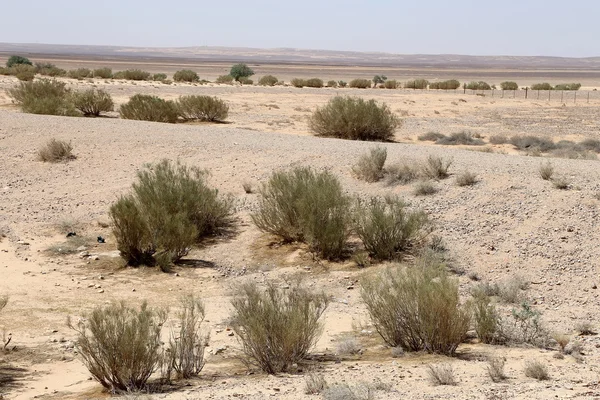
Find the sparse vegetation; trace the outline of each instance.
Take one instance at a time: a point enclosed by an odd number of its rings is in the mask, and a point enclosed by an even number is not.
[[[563,175],[557,175],[559,176],[554,176],[551,180],[554,187],[561,190],[565,190],[569,189],[571,184],[570,181],[567,176]]]
[[[94,78],[110,79],[113,77],[113,73],[111,68],[98,68],[100,69],[95,69],[92,74]]]
[[[473,307],[473,314],[475,326],[475,330],[479,339],[482,343],[491,344],[497,343],[499,340],[498,335],[501,319],[495,307],[491,302],[490,297],[482,291],[476,291],[473,295],[472,305]]]
[[[339,85],[338,84],[335,80],[329,80],[327,83],[327,87],[334,88],[335,88]]]
[[[499,336],[504,342],[517,344],[522,343],[540,347],[544,346],[548,341],[548,333],[541,321],[541,313],[532,309],[530,305],[524,302],[519,309],[513,309],[511,313],[511,318],[507,319],[503,319],[499,327]]]
[[[254,75],[254,71],[244,63],[240,63],[232,66],[229,75],[235,80],[239,82],[241,77],[242,78],[248,78],[253,75]]]
[[[342,80],[340,80],[339,82],[338,80],[338,85],[340,88],[344,88],[347,87],[348,84],[346,84],[348,83]]]
[[[383,87],[386,89],[397,89],[400,85],[398,81],[394,80],[388,80],[383,83]]]
[[[518,90],[519,88],[518,84],[515,82],[509,81],[505,81],[500,84],[500,86],[502,90]]]
[[[231,324],[242,345],[243,351],[247,358],[247,362],[270,374],[285,372],[294,364],[304,360],[320,336],[322,329],[320,319],[328,305],[329,301],[328,297],[323,293],[312,292],[298,283],[291,284],[288,289],[281,289],[271,282],[267,283],[267,287],[264,291],[258,288],[256,283],[248,282],[237,288],[232,304],[234,310],[231,320]]]
[[[524,370],[525,376],[539,380],[548,380],[550,377],[547,368],[545,364],[537,360],[527,360],[525,363]]]
[[[470,90],[491,90],[492,88],[489,84],[483,81],[474,81],[467,84],[466,88]]]
[[[306,86],[306,80],[298,78],[293,78],[290,82],[292,85],[293,86],[297,88],[301,88],[305,86]]]
[[[323,376],[323,375],[315,373],[310,373],[305,376],[305,394],[319,394],[323,392],[328,386],[327,382]]]
[[[39,161],[56,163],[71,160],[76,158],[72,153],[73,148],[71,144],[61,140],[57,140],[53,138],[48,141],[38,152],[38,157]]]
[[[496,357],[488,359],[487,371],[492,381],[496,383],[504,381],[508,378],[504,371],[505,359],[500,357]]]
[[[556,144],[550,139],[529,135],[515,135],[510,138],[510,142],[516,149],[521,150],[531,150],[535,149],[541,152],[547,152],[556,148]]]
[[[453,162],[453,159],[445,159],[441,157],[437,156],[430,155],[425,163],[422,168],[422,172],[424,176],[434,180],[446,179],[449,175],[449,169]]]
[[[349,86],[351,88],[357,88],[361,89],[370,88],[371,86],[371,81],[367,79],[362,78],[358,78],[350,81]]]
[[[374,100],[365,101],[361,98],[335,96],[327,105],[318,108],[312,115],[309,122],[310,127],[317,135],[355,140],[366,140],[383,141],[392,139],[395,131],[401,124],[401,120],[394,114],[385,103],[380,105]]]
[[[162,82],[166,80],[167,80],[167,75],[164,73],[157,73],[152,75],[152,80],[155,81]]]
[[[579,335],[584,336],[589,335],[593,335],[596,333],[593,326],[590,322],[586,321],[582,321],[575,324],[575,329],[578,333]]]
[[[454,386],[458,384],[454,376],[452,365],[447,363],[443,363],[445,364],[428,365],[428,374],[432,384],[437,385],[449,385]]]
[[[438,192],[438,189],[432,182],[423,180],[418,182],[414,185],[413,192],[414,196],[423,196],[432,195]]]
[[[230,75],[222,75],[217,78],[215,82],[221,84],[232,84],[232,83],[234,80],[234,78]]]
[[[175,72],[173,76],[173,80],[176,82],[188,82],[192,83],[194,82],[198,82],[200,79],[198,75],[195,71],[189,70],[180,70]]]
[[[52,115],[66,115],[71,116],[78,115],[70,100],[70,90],[66,88],[66,84],[55,80],[43,79],[27,82],[21,82],[16,86],[8,90],[8,94],[21,109],[25,113]]]
[[[471,186],[475,185],[478,181],[477,176],[475,173],[468,171],[463,171],[463,172],[457,175],[456,178],[456,185],[462,187],[467,186]]]
[[[454,80],[449,80],[437,82],[431,82],[429,85],[429,89],[446,90],[454,90],[459,88],[460,86],[460,82],[456,80],[452,79]]]
[[[485,143],[475,135],[470,132],[466,131],[461,131],[453,133],[449,136],[444,136],[438,139],[435,143],[441,145],[482,145]]]
[[[28,58],[21,56],[17,55],[13,55],[8,58],[8,59],[6,63],[6,67],[9,68],[13,67],[17,65],[33,65],[33,64]]]
[[[187,120],[195,120],[215,122],[216,121],[224,121],[228,118],[229,106],[224,101],[216,97],[205,96],[201,95],[191,95],[187,96],[181,96],[177,102],[177,106],[182,117]]]
[[[322,88],[324,85],[323,80],[322,80],[318,78],[310,78],[305,81],[305,85],[306,87],[317,88]]]
[[[372,80],[374,86],[376,87],[379,85],[383,85],[387,80],[388,79],[387,76],[383,75],[375,75],[373,79]]]
[[[119,111],[121,118],[135,120],[170,123],[176,123],[180,113],[176,103],[170,100],[165,100],[156,96],[137,94],[130,98],[128,102],[121,105]]]
[[[491,144],[500,145],[505,144],[509,142],[509,140],[506,136],[502,135],[493,135],[489,137],[489,141]]]
[[[120,71],[114,74],[113,77],[115,79],[121,79],[139,81],[143,81],[150,80],[151,76],[149,72],[138,69],[128,69],[130,70]]]
[[[548,161],[546,163],[540,164],[539,170],[540,176],[543,180],[551,180],[554,173],[554,167],[552,163]]]
[[[259,79],[258,84],[261,86],[275,86],[278,82],[278,78],[272,75],[265,75]]]
[[[429,81],[424,79],[417,79],[415,80],[407,81],[404,86],[407,89],[427,89],[429,84]]]
[[[381,146],[377,146],[369,150],[369,152],[361,155],[356,165],[352,169],[355,175],[360,179],[370,182],[376,182],[383,178],[384,174],[384,167],[387,157],[387,149]]]
[[[78,79],[80,80],[85,78],[92,77],[93,73],[90,69],[86,68],[77,68],[79,69],[69,70],[67,74],[68,78]]]
[[[579,83],[567,83],[565,84],[559,84],[555,85],[554,90],[572,91],[576,91],[580,89],[582,85]]]
[[[431,141],[435,142],[446,137],[445,135],[438,132],[432,131],[430,131],[426,133],[418,136],[418,140],[423,141]]]
[[[345,384],[337,384],[331,385],[323,392],[323,396],[324,400],[374,400],[374,392],[372,388],[365,384],[359,384],[351,387],[350,385],[343,383]]]
[[[531,90],[553,90],[553,86],[548,83],[537,83],[531,85]]]
[[[409,164],[405,163],[401,164],[393,164],[387,167],[385,173],[387,185],[406,184],[411,182],[417,179],[419,172],[416,168]]]
[[[101,89],[94,88],[83,91],[74,92],[72,96],[73,106],[85,116],[92,116],[96,117],[105,112],[109,112],[114,110],[114,103],[109,93]]]

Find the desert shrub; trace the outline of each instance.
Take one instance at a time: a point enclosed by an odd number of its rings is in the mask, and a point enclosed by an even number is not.
[[[297,283],[292,284],[288,289],[279,288],[273,282],[268,282],[265,290],[260,290],[254,281],[240,285],[231,303],[234,309],[230,324],[242,344],[242,349],[247,358],[247,362],[258,367],[266,373],[273,374],[287,371],[294,364],[304,360],[320,336],[322,331],[321,317],[328,305],[330,299],[322,292],[313,292]]]
[[[20,81],[32,81],[35,77],[35,73],[32,71],[20,71],[15,74],[16,78]]]
[[[8,90],[8,94],[13,99],[16,104],[20,106],[22,111],[27,113],[51,115],[77,115],[77,112],[70,101],[70,92],[65,83],[47,79],[39,79],[41,80],[26,82],[21,82],[16,86]]]
[[[487,370],[488,374],[492,380],[492,381],[496,383],[504,381],[508,378],[504,371],[505,359],[499,357],[495,357],[488,360]]]
[[[448,90],[454,90],[460,87],[460,82],[456,80],[448,80],[444,81],[436,82],[431,82],[429,85],[429,89]]]
[[[232,83],[234,79],[232,76],[228,75],[220,75],[215,81],[216,83],[223,84],[232,84]]]
[[[111,79],[113,75],[112,70],[113,69],[109,68],[105,67],[106,68],[101,68],[93,70],[93,74],[92,72],[94,78]]]
[[[79,69],[69,70],[67,74],[68,78],[78,79],[82,79],[90,77],[92,77],[92,72],[90,69],[86,68],[77,68]]]
[[[67,71],[63,69],[54,66],[52,67],[46,67],[38,69],[37,71],[40,75],[54,77],[63,77],[67,75]]]
[[[461,131],[453,133],[449,136],[444,137],[439,139],[434,143],[444,145],[483,145],[484,143],[482,140],[474,136],[471,132],[465,131]]]
[[[198,74],[195,72],[191,70],[180,70],[175,72],[173,76],[173,80],[177,82],[197,82],[200,80]]]
[[[372,87],[371,86],[371,81],[366,79],[360,78],[356,78],[358,79],[354,79],[349,83],[349,87],[363,89]]]
[[[531,85],[531,90],[553,90],[553,86],[551,84],[547,83],[537,83]]]
[[[323,376],[323,375],[315,373],[310,373],[305,376],[305,394],[319,394],[325,390],[328,386],[327,382]]]
[[[294,87],[301,88],[305,86],[306,86],[306,80],[298,78],[293,78],[290,82]]]
[[[353,166],[352,170],[357,177],[368,182],[376,182],[383,178],[384,174],[383,168],[387,157],[387,149],[384,147],[378,146],[369,150],[369,152],[361,155],[356,165]]]
[[[203,121],[223,121],[227,119],[229,107],[224,101],[216,97],[197,95],[192,95],[188,96],[181,96],[177,103],[181,115],[184,119],[191,120],[195,119]]]
[[[569,83],[565,84],[559,84],[555,85],[554,90],[572,91],[576,91],[580,89],[581,88],[581,84],[579,83]]]
[[[467,89],[472,90],[492,90],[491,86],[487,83],[483,81],[473,81],[469,83],[468,83],[466,87]]]
[[[536,149],[542,152],[547,152],[556,148],[556,144],[550,139],[536,136],[528,135],[515,135],[510,138],[510,142],[516,149],[521,150],[529,150]]]
[[[353,355],[358,354],[362,351],[359,341],[355,337],[345,336],[336,346],[336,355]]]
[[[549,374],[547,368],[545,364],[539,361],[535,360],[527,360],[525,363],[524,370],[525,376],[539,380],[549,380]]]
[[[327,86],[332,88],[336,88],[338,85],[338,83],[334,80],[330,80],[327,82]]]
[[[432,182],[428,181],[420,181],[415,184],[415,185],[413,189],[413,194],[416,196],[423,196],[432,195],[438,192],[439,190]]]
[[[389,108],[385,103],[379,104],[374,100],[365,101],[361,98],[336,96],[326,105],[313,112],[309,122],[310,127],[317,135],[355,140],[367,140],[384,141],[392,138],[396,129],[401,125],[401,121]]]
[[[121,105],[119,111],[121,118],[134,120],[138,120],[158,122],[173,123],[177,122],[179,115],[179,110],[176,103],[170,100],[165,100],[156,96],[137,94],[130,98],[128,102]]]
[[[541,320],[541,313],[532,309],[528,304],[524,302],[519,309],[513,309],[509,318],[502,319],[498,329],[498,337],[504,342],[518,344],[523,343],[541,347],[545,346],[548,341],[548,333]]]
[[[557,175],[559,176],[554,176],[551,180],[554,187],[558,189],[565,190],[569,189],[571,183],[569,179],[564,175]]]
[[[373,400],[374,396],[373,389],[367,385],[362,383],[351,386],[345,383],[337,383],[329,386],[322,393],[324,400]]]
[[[178,319],[179,327],[178,331],[172,331],[167,347],[165,360],[163,368],[165,369],[164,375],[169,381],[174,371],[178,378],[188,379],[199,374],[205,365],[204,356],[205,349],[208,339],[208,335],[201,332],[200,326],[205,316],[204,306],[201,300],[197,299],[192,295],[186,295],[181,300],[181,309],[177,315]]]
[[[552,163],[548,161],[546,163],[540,164],[539,171],[540,177],[544,180],[551,180],[552,177],[554,172],[554,167]]]
[[[348,84],[346,84],[348,83],[342,80],[340,80],[339,82],[338,80],[338,85],[340,88],[344,88],[347,87]]]
[[[80,319],[76,325],[68,323],[78,334],[76,345],[85,365],[94,378],[110,391],[115,392],[126,392],[145,389],[148,380],[153,372],[160,366],[161,358],[161,328],[166,319],[166,312],[162,310],[152,309],[144,302],[138,310],[131,308],[122,302],[112,304],[105,307],[97,307],[84,319]]]
[[[429,85],[429,81],[424,79],[417,79],[415,80],[407,81],[404,86],[407,89],[427,89],[428,85]]]
[[[411,165],[406,163],[401,164],[395,164],[391,165],[386,168],[386,181],[388,185],[403,184],[410,183],[418,177],[418,170]]]
[[[163,82],[163,81],[167,80],[167,75],[164,73],[157,73],[152,75],[152,80],[155,81]]]
[[[74,92],[72,95],[72,100],[74,107],[86,116],[98,116],[104,112],[109,112],[114,110],[114,103],[110,94],[102,89],[95,89],[94,88],[87,90]]]
[[[476,334],[479,339],[482,343],[491,344],[497,343],[499,340],[498,335],[501,319],[495,307],[491,302],[490,297],[482,291],[476,291],[473,295],[472,305],[473,309],[473,316]]]
[[[422,172],[424,176],[429,178],[438,180],[443,179],[449,177],[449,169],[453,162],[453,159],[445,159],[441,157],[437,156],[430,155],[425,163],[422,167]]]
[[[361,203],[357,206],[355,221],[355,231],[363,243],[369,255],[376,259],[383,260],[394,259],[401,252],[410,248],[415,244],[421,242],[429,232],[429,220],[427,214],[419,210],[411,210],[405,202],[396,197],[387,197],[383,200],[374,198],[365,204]]]
[[[128,69],[130,70],[121,71],[112,76],[116,79],[123,79],[128,80],[141,81],[150,80],[151,76],[149,72],[138,69]]]
[[[375,75],[373,79],[372,79],[374,86],[381,85],[379,84],[384,84],[387,80],[387,76],[383,75]]]
[[[318,78],[310,78],[305,81],[305,86],[315,88],[322,88],[324,85],[323,80]]]
[[[556,145],[556,149],[550,151],[550,156],[555,157],[573,159],[597,160],[598,157],[595,151],[591,151],[587,149],[582,145],[570,141],[564,140],[560,140]]]
[[[418,140],[423,141],[433,141],[435,142],[446,137],[445,135],[438,132],[432,131],[430,131],[426,133],[418,136]]]
[[[137,182],[132,185],[132,193],[121,197],[111,206],[109,214],[113,223],[113,230],[121,256],[133,267],[141,264],[154,265],[160,256],[166,262],[173,262],[186,255],[192,245],[201,241],[208,236],[231,226],[233,209],[231,199],[219,197],[217,190],[209,188],[205,182],[206,171],[164,160],[137,172]]]
[[[489,137],[489,141],[491,144],[502,145],[500,144],[505,144],[509,142],[509,140],[506,136],[502,135],[493,135]]]
[[[519,88],[518,84],[515,82],[509,81],[505,81],[500,84],[500,86],[502,90],[518,90]]]
[[[240,78],[248,78],[253,75],[254,75],[254,71],[249,67],[245,64],[242,63],[238,64],[232,65],[229,75],[233,77],[236,81],[240,81]]]
[[[582,321],[575,324],[575,329],[578,333],[578,334],[583,336],[590,335],[595,335],[596,333],[592,323],[588,321]]]
[[[600,140],[594,139],[586,139],[580,143],[581,146],[588,150],[593,151],[597,153],[600,153]]]
[[[396,89],[399,87],[399,83],[395,80],[388,80],[383,84],[385,89]]]
[[[407,268],[395,267],[367,277],[361,281],[362,290],[361,295],[376,330],[388,345],[414,351],[424,350],[431,353],[453,355],[457,347],[465,339],[470,323],[470,313],[466,307],[460,305],[457,281],[449,277],[444,267],[432,258]]]
[[[54,163],[66,161],[76,158],[72,153],[72,145],[62,140],[50,139],[38,152],[38,160],[45,162],[52,162]]]
[[[239,83],[243,85],[251,85],[253,84],[253,80],[247,77],[240,77],[238,80]]]
[[[477,183],[478,182],[477,175],[474,173],[469,171],[465,171],[456,176],[456,185],[461,187],[466,186],[471,186]]]
[[[28,58],[17,55],[13,55],[8,58],[8,59],[6,63],[6,68],[10,68],[16,65],[33,65],[33,64]]]
[[[275,76],[271,75],[265,75],[259,79],[258,84],[261,86],[274,86],[278,83],[278,79]]]
[[[252,215],[252,220],[260,230],[280,237],[285,241],[298,241],[307,243],[311,250],[326,258],[331,259],[339,258],[344,253],[349,232],[349,225],[348,208],[350,204],[349,198],[344,194],[338,179],[332,174],[328,172],[316,172],[308,167],[298,167],[288,171],[281,171],[273,173],[269,179],[259,190],[259,210]]]
[[[452,366],[448,363],[435,365],[429,364],[428,367],[428,374],[431,382],[435,385],[449,385],[454,386],[458,383],[455,378]]]

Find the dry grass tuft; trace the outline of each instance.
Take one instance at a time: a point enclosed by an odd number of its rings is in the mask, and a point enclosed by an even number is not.
[[[478,181],[477,176],[476,174],[469,171],[465,171],[456,176],[456,185],[462,187],[467,186],[471,186],[475,185]]]
[[[550,379],[549,374],[547,368],[545,364],[539,361],[535,360],[526,360],[524,368],[524,372],[527,377],[533,378],[539,380],[546,380]]]
[[[357,177],[368,182],[376,182],[383,178],[384,174],[383,168],[387,158],[387,149],[381,146],[377,146],[369,150],[369,152],[361,155],[356,165],[352,166],[352,170]]]
[[[458,384],[454,376],[454,372],[452,367],[450,364],[444,363],[445,364],[428,365],[428,373],[430,380],[433,385],[447,385],[454,386]]]
[[[318,394],[322,393],[326,388],[327,390],[328,385],[323,375],[315,373],[310,373],[305,376],[305,394]]]
[[[489,375],[493,382],[497,383],[505,380],[508,378],[504,371],[504,368],[506,360],[505,358],[495,357],[488,360],[487,370]]]
[[[50,162],[55,163],[72,160],[76,158],[72,153],[73,148],[71,144],[61,140],[51,139],[44,147],[42,147],[38,152],[38,160],[45,162]]]
[[[432,182],[428,181],[421,181],[417,183],[416,183],[413,189],[413,194],[416,196],[422,196],[431,195],[437,193],[439,190]]]
[[[551,180],[554,187],[561,190],[567,190],[570,188],[571,184],[569,179],[564,175],[558,175],[560,176],[556,176]]]
[[[593,326],[590,322],[586,321],[583,321],[576,323],[575,328],[579,335],[583,336],[588,335],[592,335],[596,334],[596,333]]]
[[[554,168],[553,164],[549,161],[547,161],[547,162],[540,165],[539,169],[540,177],[544,180],[551,180],[554,173]]]
[[[425,163],[422,168],[422,174],[426,177],[432,179],[438,180],[447,178],[449,175],[449,169],[453,162],[453,159],[445,159],[441,157],[437,156],[430,155]]]
[[[568,335],[555,333],[551,336],[553,340],[557,343],[560,349],[560,352],[564,354],[566,346],[568,345],[570,341],[570,337]]]

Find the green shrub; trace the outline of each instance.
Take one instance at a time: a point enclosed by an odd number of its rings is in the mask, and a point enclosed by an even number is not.
[[[384,84],[386,82],[387,78],[387,76],[383,75],[375,75],[372,81],[373,81],[374,86],[376,86],[380,84]]]
[[[494,344],[499,341],[498,334],[500,327],[501,319],[495,307],[491,302],[491,298],[482,291],[476,291],[473,296],[472,304],[475,329],[477,336],[482,343],[490,344]]]
[[[341,80],[339,81],[338,82],[338,86],[341,88],[343,88],[347,87],[347,82],[346,82],[342,80]]]
[[[524,302],[519,309],[513,309],[510,318],[502,319],[499,328],[498,336],[503,342],[513,344],[521,344],[523,343],[539,347],[544,347],[547,343],[549,338],[548,333],[541,320],[541,313],[532,309],[528,304]]]
[[[113,230],[121,256],[132,266],[144,264],[152,266],[163,260],[168,263],[176,261],[187,254],[192,244],[201,242],[205,237],[231,227],[233,210],[231,199],[219,197],[217,190],[209,188],[205,182],[206,172],[194,167],[189,167],[164,160],[139,172],[131,194],[122,197],[110,207],[110,216],[113,222]]]
[[[336,88],[338,85],[338,83],[334,80],[330,80],[327,82],[327,86],[332,88]]]
[[[449,175],[449,169],[452,164],[453,160],[451,159],[445,159],[441,157],[430,155],[427,160],[422,169],[423,175],[429,178],[438,180],[447,178]]]
[[[385,103],[380,105],[374,100],[365,101],[361,98],[336,96],[326,105],[313,112],[309,122],[310,127],[318,136],[334,137],[355,140],[366,140],[383,141],[392,139],[395,131],[401,124],[401,120],[393,113]]]
[[[502,90],[518,90],[519,88],[518,84],[515,82],[509,81],[505,81],[500,84],[500,86]]]
[[[293,284],[287,289],[278,288],[274,283],[268,282],[265,291],[260,290],[255,283],[251,282],[242,285],[237,289],[232,304],[234,310],[231,320],[231,325],[242,345],[242,349],[250,364],[255,365],[265,372],[271,374],[286,372],[295,364],[304,360],[319,338],[322,331],[322,324],[319,320],[329,304],[328,297],[323,293],[315,293],[297,284]]]
[[[454,90],[459,88],[460,86],[460,82],[456,80],[447,80],[445,81],[435,82],[431,82],[429,85],[429,89],[446,90]]]
[[[113,76],[114,79],[123,79],[128,80],[141,81],[150,80],[151,76],[149,72],[138,69],[131,69],[117,72]]]
[[[265,75],[259,79],[258,84],[261,86],[274,86],[278,83],[278,79],[275,76],[271,75]]]
[[[399,87],[399,83],[395,80],[388,80],[383,84],[385,89],[396,89]]]
[[[38,151],[38,160],[45,162],[50,162],[54,163],[66,161],[71,160],[76,158],[72,153],[73,148],[71,144],[61,140],[51,139]]]
[[[305,86],[315,88],[322,88],[324,85],[324,81],[318,78],[310,78],[305,81]]]
[[[23,71],[16,73],[16,75],[15,75],[19,81],[31,81],[34,79],[35,75],[36,74],[32,71]]]
[[[173,123],[177,122],[179,115],[179,110],[176,103],[170,100],[165,100],[156,96],[137,94],[132,96],[127,103],[121,105],[119,111],[121,118],[127,119],[160,122]]]
[[[575,91],[579,90],[581,88],[581,84],[579,83],[570,83],[566,84],[557,84],[554,88],[554,90],[558,90]]]
[[[448,277],[444,267],[434,262],[423,262],[411,267],[395,267],[367,277],[361,280],[361,295],[374,326],[385,342],[391,347],[401,347],[405,350],[417,351],[424,350],[431,353],[453,355],[459,345],[466,337],[470,322],[470,314],[467,306],[461,306],[457,281]]]
[[[521,150],[537,150],[541,152],[547,152],[556,149],[556,144],[550,139],[536,136],[528,135],[515,135],[510,138],[510,142],[516,149]]]
[[[383,200],[373,198],[366,204],[359,203],[355,216],[356,225],[355,230],[370,256],[380,260],[389,260],[395,258],[397,254],[406,250],[422,240],[429,233],[428,229],[429,221],[427,215],[423,212],[410,210],[405,202],[395,197],[387,197]]]
[[[112,69],[110,68],[104,67],[106,68],[100,68],[93,70],[93,77],[96,78],[107,79],[111,79],[113,76]]]
[[[67,71],[63,69],[55,67],[54,65],[50,64],[42,64],[44,65],[40,65],[40,67],[36,67],[37,73],[44,76],[57,77],[63,77],[67,75]]]
[[[371,149],[368,153],[361,155],[358,162],[352,169],[357,177],[368,182],[376,182],[383,178],[384,175],[383,170],[387,155],[387,149],[384,147],[378,146]]]
[[[253,84],[253,80],[247,77],[240,77],[237,81],[243,85],[251,85]]]
[[[217,78],[215,82],[221,84],[230,84],[233,82],[234,78],[230,75],[222,75]]]
[[[245,64],[242,63],[238,64],[232,65],[229,75],[233,77],[236,81],[240,81],[240,78],[248,78],[253,75],[254,75],[254,71],[249,67]]]
[[[164,73],[155,73],[157,74],[153,74],[152,79],[153,81],[157,81],[162,82],[166,80],[167,79],[167,75]]]
[[[166,319],[166,311],[152,309],[144,302],[138,311],[122,302],[112,304],[105,307],[98,306],[84,319],[80,319],[75,326],[69,320],[69,324],[78,334],[76,345],[79,353],[83,357],[83,362],[93,377],[108,390],[112,392],[128,392],[146,389],[147,381],[155,370],[160,366],[161,358],[161,328]]]
[[[293,78],[290,82],[294,87],[301,88],[306,86],[306,80],[298,78]]]
[[[10,68],[16,65],[33,65],[33,64],[28,58],[16,55],[11,55],[8,59],[6,63],[6,68]]]
[[[537,83],[531,85],[531,90],[553,90],[553,86],[548,83]]]
[[[491,86],[487,83],[483,81],[473,81],[469,83],[468,83],[466,87],[466,89],[473,90],[492,90]]]
[[[298,241],[307,243],[311,250],[325,258],[332,259],[338,258],[344,253],[349,233],[349,223],[348,208],[350,204],[349,198],[344,194],[338,179],[329,172],[317,172],[307,167],[298,167],[291,170],[275,172],[259,190],[259,210],[252,215],[252,220],[260,230],[280,237],[285,241]]]
[[[407,81],[404,87],[407,89],[427,89],[428,85],[429,85],[429,81],[424,79],[417,79],[415,80]]]
[[[191,70],[178,70],[173,76],[173,80],[176,82],[198,82],[200,79],[197,73]]]
[[[354,79],[349,83],[349,87],[363,89],[372,87],[371,86],[371,81],[366,79],[360,78],[356,78],[358,79]]]
[[[65,83],[54,80],[45,79],[41,79],[36,81],[21,82],[16,86],[8,90],[8,94],[21,109],[25,113],[52,115],[67,115],[71,116],[79,114],[74,108],[70,100],[70,92]]]
[[[90,69],[86,68],[77,68],[79,69],[70,70],[68,71],[67,76],[70,78],[76,79],[80,79],[80,80],[85,78],[92,77],[92,72]]]
[[[470,132],[466,131],[456,132],[451,134],[450,136],[446,136],[437,140],[435,143],[441,145],[474,145],[476,146],[485,144],[482,140],[478,138]]]
[[[182,117],[187,120],[197,120],[214,122],[215,121],[223,121],[227,119],[229,107],[224,101],[216,97],[192,95],[188,96],[181,96],[178,101],[177,104]]]
[[[73,106],[85,116],[98,116],[104,112],[109,112],[114,110],[114,103],[109,93],[101,89],[95,89],[94,88],[87,90],[74,92],[72,96]]]

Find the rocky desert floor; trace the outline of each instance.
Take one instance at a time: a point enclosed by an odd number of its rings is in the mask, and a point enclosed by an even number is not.
[[[285,399],[320,398],[304,393],[305,373],[271,376],[249,371],[239,359],[239,342],[227,329],[231,296],[236,284],[245,280],[284,282],[292,276],[302,275],[308,284],[331,295],[332,301],[324,316],[325,330],[314,351],[312,367],[330,383],[367,384],[380,381],[390,386],[375,392],[374,399],[543,399],[600,398],[600,337],[577,335],[575,324],[587,321],[600,330],[600,245],[600,161],[550,158],[557,172],[569,180],[569,190],[561,190],[539,177],[539,166],[546,159],[517,152],[511,145],[441,146],[417,140],[417,136],[432,130],[447,134],[466,129],[481,136],[487,143],[492,135],[537,135],[559,140],[600,139],[600,98],[578,103],[415,91],[239,86],[141,83],[97,80],[67,81],[74,88],[97,86],[110,92],[118,105],[137,92],[175,98],[183,94],[214,94],[230,103],[230,115],[226,124],[166,124],[121,120],[116,112],[106,118],[74,118],[22,114],[11,102],[5,90],[18,83],[13,77],[0,77],[0,250],[0,295],[9,295],[9,303],[0,315],[0,323],[12,337],[8,351],[0,352],[0,397],[8,399],[97,399],[110,397],[91,377],[74,350],[75,333],[65,325],[68,316],[76,318],[109,301],[120,300],[174,308],[180,295],[191,292],[203,298],[207,313],[203,328],[210,333],[207,363],[199,378],[182,384],[172,392],[147,395],[159,399]],[[361,269],[351,260],[336,263],[317,261],[302,245],[282,245],[262,233],[251,223],[250,214],[257,206],[257,195],[244,193],[243,183],[258,187],[275,170],[301,164],[335,172],[349,193],[365,197],[396,194],[430,214],[456,268],[461,291],[466,299],[477,278],[495,284],[518,276],[528,283],[524,295],[541,316],[550,332],[564,334],[583,345],[582,357],[555,358],[558,347],[544,349],[485,345],[473,340],[461,345],[455,358],[416,354],[394,355],[373,330],[360,297],[360,276],[384,265]],[[210,182],[222,192],[235,195],[238,232],[195,250],[169,274],[154,268],[126,268],[119,257],[109,223],[108,209],[121,193],[127,193],[140,167],[165,158],[211,170]],[[340,93],[385,101],[404,121],[393,143],[385,143],[389,163],[422,163],[430,154],[454,159],[450,172],[474,171],[480,180],[472,187],[458,187],[454,177],[434,183],[440,191],[431,196],[414,196],[412,186],[358,181],[350,170],[359,157],[375,144],[316,137],[308,129],[307,118],[314,109]],[[51,137],[72,142],[76,159],[67,163],[51,164],[36,161],[36,153]],[[433,386],[428,379],[428,364],[451,363],[459,383],[455,386]],[[488,357],[505,357],[508,380],[493,384],[486,371]],[[548,366],[550,381],[538,381],[523,375],[526,360],[539,360]],[[350,338],[360,343],[361,355],[338,355],[338,345]],[[78,233],[76,241],[65,237],[70,230]],[[106,244],[97,243],[96,236],[106,237]]]

